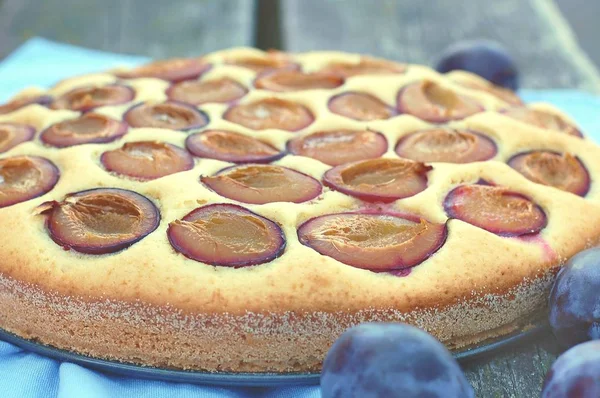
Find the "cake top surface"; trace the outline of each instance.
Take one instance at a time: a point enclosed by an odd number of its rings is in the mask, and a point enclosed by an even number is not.
[[[569,117],[548,104],[523,105],[517,96],[464,71],[441,75],[427,67],[338,52],[291,54],[240,48],[205,55],[201,58],[164,61],[133,69],[121,69],[63,80],[48,90],[28,89],[0,109],[0,223],[2,233],[0,273],[50,290],[88,299],[136,300],[198,312],[356,311],[367,308],[395,308],[404,310],[453,304],[468,296],[503,294],[526,280],[541,276],[600,237],[600,191],[593,179],[600,171],[600,149],[586,138]]]

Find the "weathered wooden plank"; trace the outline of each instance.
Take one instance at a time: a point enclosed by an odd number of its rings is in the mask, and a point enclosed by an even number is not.
[[[583,51],[578,46],[567,23],[550,0],[506,0],[493,2],[474,0],[434,0],[424,1],[402,0],[383,0],[373,1],[351,0],[342,1],[332,0],[281,0],[283,39],[285,49],[293,51],[328,49],[367,53],[392,59],[417,63],[432,64],[441,51],[451,43],[464,39],[483,38],[496,40],[508,47],[518,62],[523,78],[523,86],[533,88],[556,88],[565,87],[600,91],[600,75]]]
[[[42,36],[49,39],[102,50],[151,56],[157,58],[176,56],[196,55],[233,46],[252,45],[254,40],[255,0],[172,0],[168,1],[154,0],[115,0],[93,1],[67,0],[4,0],[0,5],[0,57],[7,54],[31,36]]]

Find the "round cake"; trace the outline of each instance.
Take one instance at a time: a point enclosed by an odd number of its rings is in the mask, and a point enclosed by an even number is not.
[[[366,321],[398,321],[417,325],[454,350],[508,333],[534,321],[545,305],[555,273],[567,259],[600,239],[600,187],[593,181],[600,172],[600,148],[586,138],[570,118],[548,104],[523,104],[517,95],[463,71],[442,75],[427,67],[338,52],[284,53],[241,48],[217,52],[195,59],[174,59],[63,80],[47,91],[30,87],[0,109],[0,327],[21,337],[90,356],[150,366],[229,372],[294,372],[318,370],[330,345],[346,328]]]

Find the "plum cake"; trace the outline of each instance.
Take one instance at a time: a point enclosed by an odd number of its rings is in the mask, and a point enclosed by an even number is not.
[[[401,321],[424,329],[453,350],[505,334],[532,322],[544,308],[552,279],[565,261],[600,239],[600,186],[593,181],[600,172],[600,148],[586,138],[571,118],[547,104],[524,104],[516,94],[463,71],[440,74],[427,67],[338,52],[285,53],[239,48],[188,59],[173,59],[62,80],[49,90],[28,88],[0,109],[0,327],[24,338],[89,356],[150,366],[223,372],[293,372],[318,370],[331,343],[348,327],[367,321]]]

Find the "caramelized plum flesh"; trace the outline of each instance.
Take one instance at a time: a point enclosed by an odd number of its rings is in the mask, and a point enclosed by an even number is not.
[[[228,78],[222,78],[222,79],[206,81],[199,81],[193,80],[180,82],[173,85],[168,88],[166,94],[170,100],[188,103],[194,105],[199,105],[207,103],[228,103],[239,99],[245,95],[248,91],[245,87],[233,80]]]
[[[519,236],[537,233],[547,225],[547,218],[541,207],[525,196],[502,187],[478,184],[457,186],[447,196],[444,202],[444,208],[449,217],[458,219],[501,236]]]
[[[581,196],[585,196],[589,190],[590,186],[590,177],[588,171],[578,158],[569,154],[561,154],[549,151],[531,151],[513,156],[508,162],[509,165],[530,180],[540,184],[551,186]]]
[[[121,148],[104,152],[101,157],[101,162],[107,170],[119,174],[143,180],[150,180],[176,173],[192,169],[194,165],[193,158],[188,152],[181,148],[171,144],[157,141],[141,141],[125,143]]]
[[[316,159],[328,165],[335,166],[351,162],[376,158],[380,157],[387,151],[388,147],[386,138],[380,133],[368,130],[333,130],[317,132],[310,135],[293,139],[288,142],[287,147],[290,152],[295,155],[304,156]]]
[[[419,162],[401,159],[389,159],[381,158],[350,163],[334,167],[325,173],[323,180],[324,184],[330,188],[355,197],[362,200],[372,202],[389,202],[414,195],[424,190],[427,186],[427,172],[432,168]]]
[[[53,163],[44,158],[33,156],[16,156],[7,158],[0,159],[0,208],[6,207],[38,197],[50,191],[58,181],[59,175],[59,170]]]
[[[302,105],[291,101],[274,98],[267,98],[250,103],[237,105],[228,109],[223,116],[223,119],[227,120],[253,130],[276,129],[291,131],[301,130],[311,124],[315,120],[309,109]]]
[[[190,135],[186,140],[186,148],[194,155],[199,157],[216,159],[228,162],[237,163],[268,163],[282,157],[284,154],[272,146],[255,138],[241,134],[222,130],[208,130],[203,132]]]
[[[123,117],[125,122],[132,127],[143,127],[168,129],[184,131],[203,127],[208,124],[208,117],[196,108],[188,104],[172,101],[168,101],[163,103],[144,103],[136,105],[128,110]]]
[[[335,96],[330,99],[328,105],[330,111],[336,114],[360,121],[367,121],[387,119],[395,115],[392,108],[387,105],[379,99],[369,94],[354,92],[347,92]]]
[[[282,53],[275,51],[271,51],[264,55],[250,55],[239,57],[230,57],[224,60],[226,64],[246,68],[258,73],[273,69],[280,69],[284,68],[288,69],[297,69],[298,65],[291,62],[288,56]]]
[[[345,264],[377,272],[387,272],[412,267],[420,263],[429,257],[441,247],[445,241],[447,233],[446,225],[431,223],[423,219],[416,220],[390,214],[370,213],[340,213],[321,216],[311,219],[300,226],[298,230],[298,236],[301,243],[315,250],[321,254],[331,257]]]
[[[322,73],[305,73],[297,70],[289,69],[283,69],[264,74],[256,79],[254,83],[256,88],[278,92],[307,90],[316,89],[332,89],[340,86],[345,83],[343,78],[335,75]]]
[[[0,115],[7,114],[15,111],[21,108],[32,104],[47,105],[52,102],[52,98],[50,96],[42,95],[40,96],[28,96],[17,99],[15,99],[4,104],[0,105]]]
[[[497,152],[496,144],[489,137],[471,130],[463,129],[439,128],[423,130],[408,134],[400,139],[395,150],[398,156],[409,159],[422,162],[434,162],[465,163],[488,160],[495,156]]]
[[[43,205],[43,213],[47,215],[47,227],[51,237],[56,243],[65,248],[88,254],[102,254],[113,253],[128,247],[137,242],[156,229],[160,221],[160,214],[155,205],[147,198],[135,192],[127,190],[114,188],[100,188],[74,193],[66,196],[62,202],[49,202]]]
[[[272,221],[240,206],[229,204],[214,204],[197,208],[182,219],[170,223],[168,230],[168,238],[174,249],[190,259],[211,265],[233,267],[237,268],[265,263],[273,260],[283,253],[286,243],[283,232],[279,226]]]
[[[381,59],[366,57],[362,57],[358,63],[340,62],[332,62],[320,70],[321,73],[329,73],[336,74],[342,77],[347,78],[359,75],[373,75],[396,74],[404,73],[407,70],[405,65]]]
[[[89,86],[76,88],[64,94],[53,101],[49,106],[53,109],[69,109],[71,110],[85,112],[95,108],[103,106],[123,104],[133,100],[135,96],[135,92],[131,87],[117,84],[113,84],[100,87]]]
[[[573,124],[567,121],[563,118],[555,114],[541,110],[524,107],[514,107],[502,111],[502,114],[519,121],[542,128],[551,130],[582,138],[584,136],[579,129]]]
[[[483,110],[483,107],[472,99],[466,96],[457,93],[432,81],[426,80],[420,82],[414,83],[402,88],[398,94],[397,103],[397,108],[400,113],[410,114],[420,119],[433,123],[443,123],[449,121],[462,119],[479,112]]]
[[[204,63],[200,59],[186,58],[174,58],[172,59],[158,60],[129,70],[117,72],[116,75],[121,78],[127,79],[140,78],[155,78],[175,82],[191,79],[196,79],[211,68],[210,64]]]
[[[460,85],[467,88],[479,91],[483,91],[496,97],[499,99],[512,105],[520,106],[524,104],[520,97],[518,97],[516,93],[510,89],[499,86],[494,84],[490,82],[482,82],[476,81],[472,79],[466,79],[455,77],[451,77],[451,80]]]
[[[321,184],[315,179],[307,175],[291,169],[279,166],[270,165],[251,164],[226,168],[213,177],[201,177],[201,181],[214,191],[223,196],[241,202],[255,204],[262,204],[276,202],[288,202],[299,203],[311,200],[318,196],[322,190]]]
[[[35,128],[28,125],[16,123],[0,122],[0,153],[5,152],[24,142],[32,140],[35,134]]]
[[[40,134],[40,138],[45,144],[60,148],[89,143],[105,143],[113,141],[124,135],[127,131],[127,125],[123,122],[116,121],[104,115],[93,113],[87,113],[77,118],[63,121],[50,126]]]

